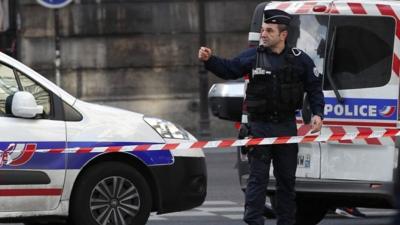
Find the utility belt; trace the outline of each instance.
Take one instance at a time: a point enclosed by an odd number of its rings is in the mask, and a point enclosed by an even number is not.
[[[275,115],[275,113],[255,114],[251,114],[251,112],[248,116],[249,121],[256,122],[268,122],[277,123],[284,122],[295,121],[295,112],[280,112],[282,113],[277,112]]]

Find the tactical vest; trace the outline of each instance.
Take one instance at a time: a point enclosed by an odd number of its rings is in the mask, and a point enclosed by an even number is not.
[[[292,120],[294,119],[295,111],[302,107],[304,90],[302,81],[300,77],[304,70],[304,69],[295,64],[296,49],[289,48],[284,51],[284,64],[273,70],[267,56],[269,50],[261,46],[257,49],[256,64],[252,71],[246,91],[246,96],[247,110],[252,121],[259,121],[278,122]]]

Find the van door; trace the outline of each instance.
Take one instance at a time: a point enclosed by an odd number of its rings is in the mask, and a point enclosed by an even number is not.
[[[342,1],[335,1],[330,16],[328,45],[328,58],[324,75],[324,91],[326,104],[324,125],[322,133],[327,134],[334,132],[349,132],[358,131],[369,132],[373,129],[383,129],[383,127],[395,127],[397,119],[399,89],[398,82],[398,70],[395,65],[398,59],[393,57],[394,53],[393,49],[397,46],[399,37],[395,38],[396,21],[393,17],[381,15],[378,6],[374,4],[354,4]],[[338,179],[372,181],[392,181],[395,151],[393,139],[369,139],[361,140],[321,143],[321,178],[328,179]]]
[[[55,209],[59,204],[63,188],[65,173],[65,159],[64,154],[52,153],[39,153],[34,151],[41,149],[63,149],[66,145],[66,130],[65,123],[59,109],[60,100],[51,92],[15,68],[0,62],[0,165],[0,211],[38,211]],[[20,118],[14,117],[6,106],[9,102],[11,95],[17,91],[27,91],[33,94],[38,105],[42,105],[44,109],[43,115],[39,115],[35,118],[31,119]]]
[[[289,28],[288,45],[301,49],[311,57],[319,71],[323,71],[325,60],[325,49],[328,26],[328,21],[329,17],[325,15],[310,15],[305,14],[301,15],[294,15],[291,24]],[[299,145],[298,164],[296,175],[299,178],[320,178],[320,168],[321,154],[320,143],[307,143]],[[298,135],[305,135],[309,130],[304,126],[300,126],[298,130]],[[302,125],[301,116],[298,116],[298,123]]]

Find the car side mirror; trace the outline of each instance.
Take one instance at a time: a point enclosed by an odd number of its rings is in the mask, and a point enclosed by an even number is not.
[[[24,91],[18,91],[12,95],[8,96],[6,100],[6,112],[13,115],[17,117],[26,118],[33,118],[37,115],[43,113],[43,106],[37,105],[36,101],[34,97],[31,93]]]
[[[301,112],[302,117],[304,124],[310,124],[311,120],[311,111],[309,99],[307,94],[305,94],[303,100],[303,106]]]

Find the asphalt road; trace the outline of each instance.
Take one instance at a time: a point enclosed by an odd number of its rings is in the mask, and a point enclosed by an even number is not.
[[[191,210],[181,212],[159,215],[153,214],[146,225],[202,225],[206,224],[219,225],[245,225],[242,220],[244,196],[239,187],[238,175],[235,168],[236,156],[234,149],[224,149],[218,150],[214,149],[206,150],[206,154],[208,174],[208,193],[205,203],[201,206]],[[366,218],[348,218],[330,213],[319,225],[392,225],[392,217],[387,215],[393,214],[394,211],[368,210],[370,216]],[[276,225],[276,220],[267,220],[265,225]],[[5,224],[8,225],[23,225],[21,224]]]
[[[208,174],[208,193],[205,203],[201,206],[195,209],[183,212],[160,215],[152,215],[147,225],[185,225],[183,224],[198,225],[210,224],[217,225],[241,225],[245,224],[242,220],[244,196],[239,187],[238,175],[235,168],[236,158],[236,154],[234,149],[211,149],[206,151],[206,155]],[[366,218],[349,218],[337,215],[333,213],[329,214],[319,225],[392,225],[392,217],[387,215],[394,214],[394,211],[368,209],[364,209],[370,216]],[[267,225],[276,225],[276,220],[268,220],[264,223]]]

